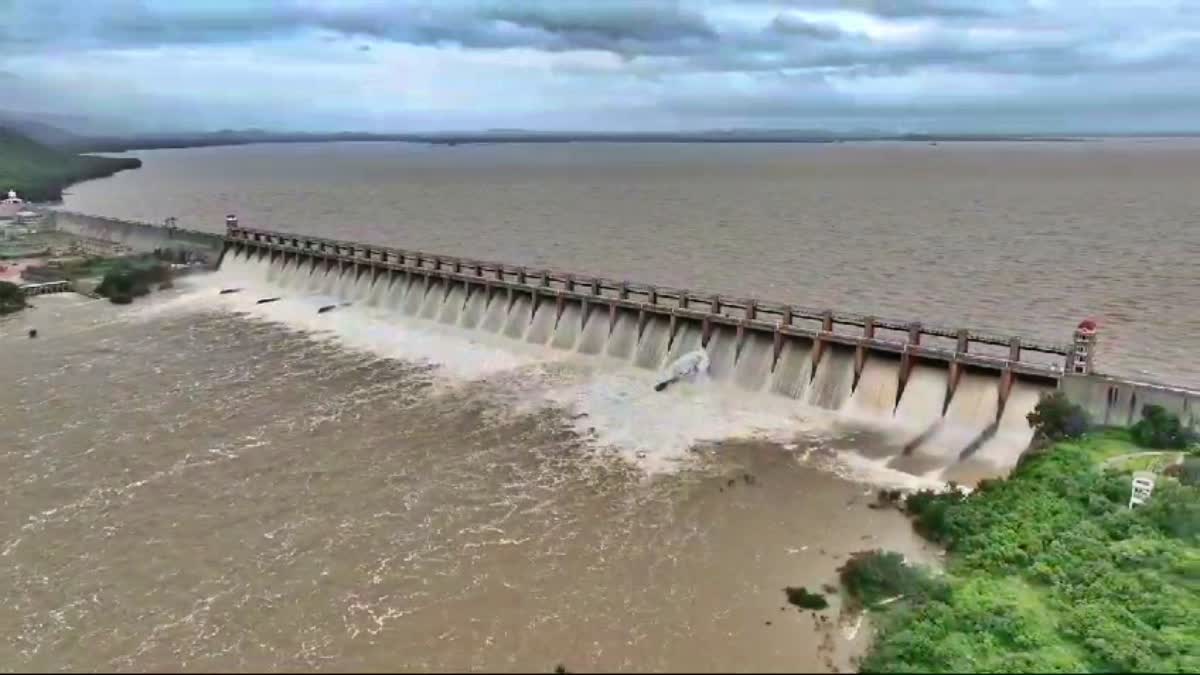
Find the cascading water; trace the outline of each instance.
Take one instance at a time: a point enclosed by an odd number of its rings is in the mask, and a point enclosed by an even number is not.
[[[747,335],[736,362],[734,377],[734,383],[740,388],[750,391],[762,391],[766,386],[771,373],[774,351],[773,339],[760,334],[752,333]]]
[[[577,349],[581,354],[602,354],[609,337],[610,322],[608,309],[595,306],[590,306]]]
[[[639,367],[649,369],[660,369],[664,364],[670,338],[669,320],[662,317],[650,317],[645,325],[641,339],[637,342],[637,347],[633,363]]]
[[[727,381],[732,379],[735,364],[737,344],[735,329],[725,326],[715,326],[712,330],[708,343],[705,348],[709,355],[710,361],[709,373],[712,379],[719,381]]]
[[[829,345],[819,362],[811,384],[806,393],[805,402],[811,405],[829,410],[838,410],[850,398],[854,374],[854,355],[852,351]]]
[[[626,360],[631,359],[638,340],[638,315],[634,312],[623,310],[617,310],[617,319],[606,347],[604,353],[617,359]]]
[[[787,338],[776,359],[772,337],[749,330],[739,344],[736,327],[714,325],[706,345],[712,386],[776,394],[815,408],[837,411],[839,420],[881,429],[886,442],[895,446],[895,454],[883,460],[888,466],[916,474],[940,475],[947,479],[999,474],[1014,464],[1032,435],[1025,418],[1044,388],[1020,381],[1013,386],[1002,416],[998,421],[998,379],[964,372],[947,407],[947,370],[918,362],[911,369],[901,391],[899,359],[870,353],[855,383],[854,350],[827,343],[814,373],[812,344],[801,338]],[[587,309],[572,300],[559,305],[553,298],[534,298],[532,294],[465,285],[457,281],[333,265],[318,260],[248,257],[234,252],[225,259],[221,272],[235,284],[273,286],[272,292],[293,293],[304,303],[317,306],[333,298],[382,312],[488,333],[555,349],[616,359],[645,370],[657,370],[702,346],[700,324],[685,320],[673,323],[666,317],[647,313],[641,320],[637,311],[590,303]]]
[[[898,392],[900,367],[899,359],[868,355],[863,365],[856,388],[847,403],[840,412],[846,419],[876,427],[893,425]]]
[[[810,385],[810,378],[812,370],[811,343],[789,342],[784,345],[768,386],[770,391],[794,399],[802,400]]]

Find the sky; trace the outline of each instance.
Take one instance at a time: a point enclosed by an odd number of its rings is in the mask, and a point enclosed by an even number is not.
[[[258,128],[285,131],[360,131],[389,132],[493,129],[594,130],[820,129],[825,131],[1052,133],[1200,131],[1200,0],[274,0],[0,0],[0,110],[35,112],[79,125],[125,131],[162,131]]]

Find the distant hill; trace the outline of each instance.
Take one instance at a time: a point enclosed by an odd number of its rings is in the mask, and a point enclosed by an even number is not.
[[[26,135],[8,127],[0,126],[0,194],[12,188],[28,201],[56,201],[61,199],[63,189],[72,183],[111,175],[121,170],[139,168],[142,162],[135,158],[112,158],[78,155],[40,143]]]
[[[86,137],[76,132],[65,129],[59,122],[59,118],[70,122],[70,118],[61,117],[52,117],[47,120],[45,115],[36,115],[8,110],[0,110],[0,126],[24,135],[35,141],[44,145],[59,147],[82,144]]]

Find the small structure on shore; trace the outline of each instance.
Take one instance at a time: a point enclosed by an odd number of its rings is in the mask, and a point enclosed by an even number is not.
[[[26,210],[26,205],[23,199],[19,198],[15,190],[10,189],[7,194],[7,198],[0,200],[0,218],[8,218],[6,219],[16,218],[19,213]]]

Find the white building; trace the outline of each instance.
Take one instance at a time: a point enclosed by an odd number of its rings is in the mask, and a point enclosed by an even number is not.
[[[21,212],[25,210],[25,204],[24,200],[20,199],[15,191],[10,189],[7,198],[0,202],[0,218],[14,218]]]

